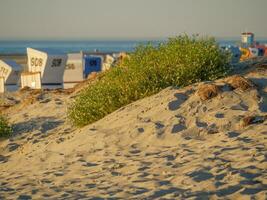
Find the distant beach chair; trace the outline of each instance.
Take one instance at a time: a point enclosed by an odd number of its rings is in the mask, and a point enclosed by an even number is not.
[[[254,58],[252,57],[258,57],[259,55],[259,49],[257,48],[252,48],[250,47],[249,49],[250,53],[250,57]]]
[[[115,61],[116,65],[123,66],[125,64],[125,60],[129,59],[129,55],[125,52],[121,52],[116,54],[112,56],[115,57]]]
[[[84,55],[84,77],[87,78],[91,73],[96,72],[105,71],[110,69],[115,62],[115,60],[114,56],[111,55],[113,54],[104,53],[100,53],[100,52],[96,54],[88,54]]]
[[[16,90],[17,88],[17,84],[18,84],[21,67],[21,66],[14,61],[10,60],[0,60],[0,93],[4,93],[6,89],[7,90]]]
[[[64,89],[70,88],[74,87],[77,83],[81,82],[84,80],[83,71],[83,54],[81,53],[76,53],[72,54],[68,54],[67,56],[68,56],[66,65],[63,78],[64,85]]]
[[[41,79],[41,73],[39,72],[22,72],[21,75],[21,88],[30,87],[28,88],[35,89],[40,89],[42,88]]]
[[[242,53],[239,48],[239,47],[232,45],[226,45],[228,46],[223,46],[222,49],[231,53],[231,62],[233,63],[237,63],[239,62],[242,55]]]
[[[67,59],[67,55],[53,52],[49,51],[43,51],[30,48],[27,48],[28,63],[27,67],[26,72],[23,73],[21,77],[21,86],[22,88],[27,86],[33,89],[39,89],[39,82],[41,83],[41,87],[44,88],[62,88],[63,86],[63,78]],[[39,76],[40,81],[36,79],[38,79]],[[34,82],[29,82],[32,80]],[[40,73],[40,75],[37,74]]]
[[[112,66],[112,65],[115,61],[114,57],[110,55],[106,55],[104,61],[102,68],[102,72],[103,71],[109,70]]]
[[[90,73],[94,72],[98,72],[102,71],[103,61],[104,60],[103,56],[93,55],[85,55],[84,58],[84,75],[86,79]]]

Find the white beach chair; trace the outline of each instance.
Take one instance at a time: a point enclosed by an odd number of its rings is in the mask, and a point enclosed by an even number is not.
[[[30,87],[34,89],[37,89],[38,84],[28,84],[31,79],[36,81],[33,82],[39,82],[35,79],[39,76],[35,73],[40,73],[40,81],[43,89],[44,88],[62,88],[63,86],[63,79],[65,67],[66,66],[67,56],[66,54],[55,53],[50,51],[43,51],[30,48],[27,48],[28,63],[26,71],[21,78],[22,79],[26,79],[28,80],[23,80],[20,82],[27,83],[27,85],[23,85]]]
[[[84,80],[83,71],[83,57],[82,53],[77,53],[75,54],[68,54],[67,64],[66,65],[63,78],[64,86],[63,86],[65,89],[74,87],[76,84],[81,82]]]
[[[19,80],[19,76],[21,68],[22,67],[15,62],[16,61],[8,60],[0,60],[0,93],[3,93],[8,87],[8,90],[14,90],[18,87],[17,86]]]

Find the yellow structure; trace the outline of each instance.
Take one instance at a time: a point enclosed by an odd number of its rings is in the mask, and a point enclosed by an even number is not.
[[[242,54],[240,60],[241,61],[243,61],[249,58],[250,58],[250,53],[249,49],[244,48],[240,48],[240,50]]]

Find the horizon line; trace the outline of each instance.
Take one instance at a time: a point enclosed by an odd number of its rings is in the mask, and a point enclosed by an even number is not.
[[[113,42],[128,41],[162,41],[167,40],[170,38],[177,37],[175,36],[168,36],[164,37],[157,37],[143,38],[139,37],[133,38],[135,37],[125,38],[79,38],[63,38],[65,39],[59,38],[36,38],[32,39],[28,38],[6,38],[0,39],[0,42],[11,42],[9,41],[16,42],[24,41],[31,42],[44,42],[49,41],[68,42],[66,41],[75,42],[91,41],[102,42],[110,42],[115,41]],[[223,36],[225,37],[220,36],[216,36],[200,35],[200,37],[212,37],[216,39],[217,40],[240,40],[240,37],[242,36]],[[267,40],[267,36],[263,37],[262,35],[261,37],[257,37],[254,39],[259,40]]]

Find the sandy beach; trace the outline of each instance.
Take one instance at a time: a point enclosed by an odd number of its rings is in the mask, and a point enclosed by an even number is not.
[[[119,0],[110,1],[100,0],[59,0],[55,1],[17,0],[0,1],[0,200],[187,200],[267,200],[267,35],[266,16],[267,0],[250,1],[246,0],[233,1],[211,0],[192,1],[186,0],[137,0],[133,1]]]
[[[239,88],[234,89],[229,86],[229,78],[218,80],[212,83],[221,89],[215,97],[202,101],[199,89],[204,83],[195,84],[184,88],[168,88],[153,96],[140,100],[120,109],[97,122],[80,129],[72,127],[66,116],[66,111],[69,104],[77,94],[59,91],[26,91],[6,94],[3,98],[6,104],[2,109],[8,116],[14,127],[14,136],[9,139],[0,142],[0,199],[241,199],[256,199],[263,200],[267,198],[267,77],[267,68],[247,69],[243,74],[254,86],[246,90]],[[246,120],[247,116],[254,119]]]

